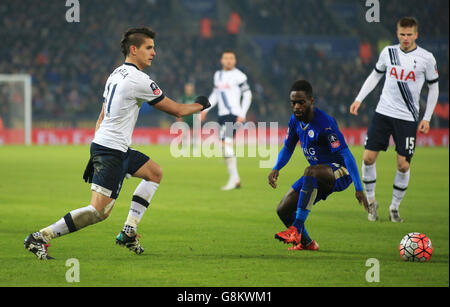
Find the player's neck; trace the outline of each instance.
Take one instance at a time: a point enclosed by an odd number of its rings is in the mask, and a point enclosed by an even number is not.
[[[402,50],[405,54],[406,53],[410,52],[416,49],[417,47],[416,43],[413,43],[409,48],[407,47],[403,47],[400,45],[401,52]]]
[[[311,107],[310,111],[307,116],[303,122],[307,124],[308,124],[313,120],[314,116],[314,107]]]
[[[314,116],[314,107],[311,107],[311,109],[309,113],[304,118],[300,118],[302,119],[296,117],[300,122],[305,124],[305,128],[304,126],[305,129],[312,120],[313,120]]]
[[[137,68],[142,71],[145,67],[140,67],[139,63],[135,60],[129,57],[127,57],[126,56],[125,63],[132,64]]]

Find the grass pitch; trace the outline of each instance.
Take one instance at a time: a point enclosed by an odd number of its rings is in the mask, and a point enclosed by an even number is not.
[[[138,229],[145,252],[136,256],[126,249],[115,245],[115,237],[122,227],[128,213],[132,194],[139,181],[135,178],[126,180],[110,217],[104,221],[75,233],[53,240],[49,254],[57,259],[53,261],[39,261],[22,246],[25,236],[54,222],[71,210],[88,205],[91,193],[89,186],[81,178],[89,153],[88,146],[65,146],[31,147],[0,147],[0,230],[3,246],[0,250],[0,286],[241,286],[245,287],[270,286],[449,286],[449,148],[417,148],[412,164],[410,185],[400,210],[405,223],[393,224],[387,219],[396,164],[393,147],[379,156],[377,163],[377,196],[380,220],[374,223],[368,222],[366,213],[354,197],[354,187],[333,195],[315,205],[306,223],[310,236],[320,244],[320,251],[287,251],[288,246],[272,238],[275,233],[284,229],[275,212],[275,208],[292,183],[300,177],[307,164],[298,148],[288,165],[281,171],[278,188],[274,191],[267,183],[268,169],[259,168],[259,158],[238,158],[238,165],[243,185],[242,189],[225,192],[219,191],[227,179],[226,167],[221,158],[172,158],[168,146],[136,147],[162,166],[164,177]],[[435,247],[431,261],[426,263],[405,263],[400,258],[397,246],[404,235],[412,231],[426,233]],[[80,283],[66,282],[66,261],[70,258],[78,259],[80,267]],[[366,274],[370,267],[365,264],[369,258],[378,259],[380,267],[379,282],[366,282]],[[359,167],[363,151],[363,147],[352,147]]]

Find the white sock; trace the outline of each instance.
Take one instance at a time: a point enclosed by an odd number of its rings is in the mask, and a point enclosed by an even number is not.
[[[65,221],[63,217],[60,220],[49,226],[40,230],[40,232],[44,238],[47,243],[52,239],[66,234],[70,232]]]
[[[397,169],[396,175],[394,180],[393,193],[392,201],[390,206],[390,210],[398,210],[399,206],[405,195],[407,187],[408,187],[410,176],[410,170],[406,171],[408,172],[403,173],[398,170]]]
[[[96,210],[92,205],[88,205],[88,206],[76,209],[71,211],[62,218],[53,224],[47,227],[40,230],[41,233],[46,241],[48,242],[52,239],[66,234],[72,232],[76,231],[88,226],[96,223],[102,220],[99,214]]]
[[[231,157],[229,157],[225,158],[225,160],[227,167],[229,175],[229,179],[232,180],[239,180],[239,176],[237,168],[237,160],[235,156]]]
[[[123,231],[128,235],[132,236],[136,235],[137,228],[154,194],[159,186],[159,184],[151,181],[142,180],[134,192],[128,216],[124,226]]]
[[[368,199],[369,203],[373,202],[375,199],[376,175],[376,163],[375,163],[371,165],[365,165],[364,160],[362,163],[362,178],[366,195]]]

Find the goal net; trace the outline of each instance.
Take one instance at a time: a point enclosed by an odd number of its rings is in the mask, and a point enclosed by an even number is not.
[[[32,115],[31,100],[31,76],[24,74],[0,74],[0,145],[15,144],[22,144],[31,145],[32,142],[31,137]]]

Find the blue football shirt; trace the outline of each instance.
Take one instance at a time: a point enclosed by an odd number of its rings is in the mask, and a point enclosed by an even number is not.
[[[341,165],[345,165],[344,158],[338,152],[344,149],[348,148],[343,135],[339,129],[335,119],[316,107],[314,107],[314,115],[313,119],[310,123],[306,124],[296,119],[295,115],[292,115],[289,122],[289,128],[285,142],[285,146],[293,150],[299,140],[303,152],[310,165],[324,164],[331,163],[336,163]]]

